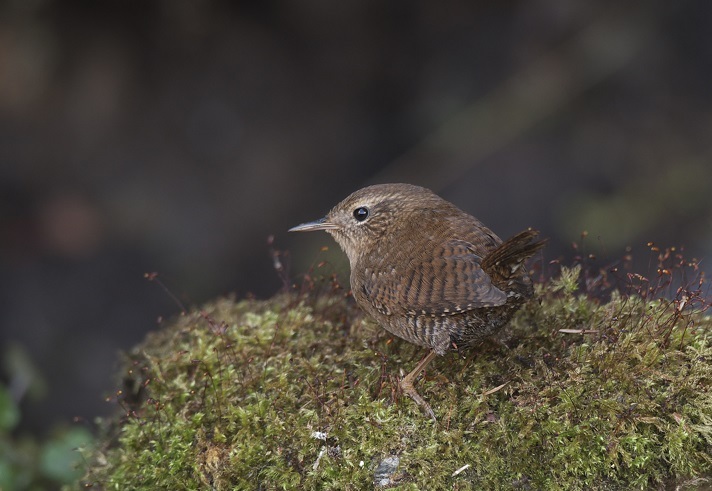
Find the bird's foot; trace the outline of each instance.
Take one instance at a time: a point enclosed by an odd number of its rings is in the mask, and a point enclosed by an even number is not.
[[[434,412],[428,402],[421,396],[418,393],[415,389],[413,382],[419,374],[436,355],[435,351],[431,351],[427,356],[423,358],[413,370],[400,381],[401,390],[418,404],[425,413],[429,415],[434,422],[438,422]]]

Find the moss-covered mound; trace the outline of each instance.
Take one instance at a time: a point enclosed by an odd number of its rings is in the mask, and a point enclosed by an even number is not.
[[[126,366],[124,394],[120,398],[123,412],[108,428],[106,442],[87,456],[91,468],[84,482],[100,489],[354,489],[392,486],[401,489],[652,489],[678,484],[697,486],[712,474],[712,319],[701,309],[679,301],[652,300],[616,295],[603,304],[577,292],[577,270],[564,270],[561,278],[538,290],[538,299],[524,307],[500,339],[508,346],[489,344],[463,358],[453,353],[435,360],[418,383],[419,392],[430,402],[440,421],[435,423],[398,390],[398,380],[425,352],[386,333],[360,316],[351,299],[338,295],[282,295],[268,301],[219,300],[173,321],[134,350]]]

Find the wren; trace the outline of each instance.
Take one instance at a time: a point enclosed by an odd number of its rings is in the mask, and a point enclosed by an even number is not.
[[[534,294],[524,262],[544,246],[545,241],[537,241],[538,232],[531,229],[518,233],[504,242],[477,219],[425,188],[407,184],[380,184],[359,189],[335,206],[324,218],[294,227],[290,231],[308,231],[323,230],[331,234],[348,257],[351,269],[350,282],[353,295],[358,305],[387,331],[416,345],[426,347],[431,350],[400,383],[401,389],[435,420],[433,409],[415,390],[413,381],[436,355],[443,355],[450,350],[471,348],[506,324],[521,305]]]

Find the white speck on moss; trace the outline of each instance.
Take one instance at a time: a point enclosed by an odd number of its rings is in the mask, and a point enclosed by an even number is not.
[[[327,437],[327,433],[325,432],[313,431],[311,435],[311,437],[316,439],[326,441]]]
[[[377,486],[386,486],[393,483],[392,477],[395,473],[399,465],[400,461],[399,457],[394,455],[395,456],[390,456],[381,461],[374,473],[374,484]]]

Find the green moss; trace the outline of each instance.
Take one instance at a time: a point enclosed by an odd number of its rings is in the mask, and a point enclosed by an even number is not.
[[[425,351],[392,337],[362,317],[351,300],[335,294],[307,296],[282,295],[265,302],[222,299],[174,320],[133,351],[126,362],[124,413],[109,425],[107,441],[87,456],[92,468],[84,481],[102,489],[372,489],[375,470],[386,457],[398,456],[398,468],[386,478],[398,489],[649,489],[712,475],[712,375],[711,318],[700,308],[680,308],[679,303],[615,295],[602,304],[577,292],[579,270],[564,270],[560,278],[538,289],[538,299],[527,304],[500,337],[510,348],[486,345],[462,359],[453,353],[435,360],[418,384],[419,392],[430,402],[440,420],[434,424],[397,388],[400,371],[409,371]]]

